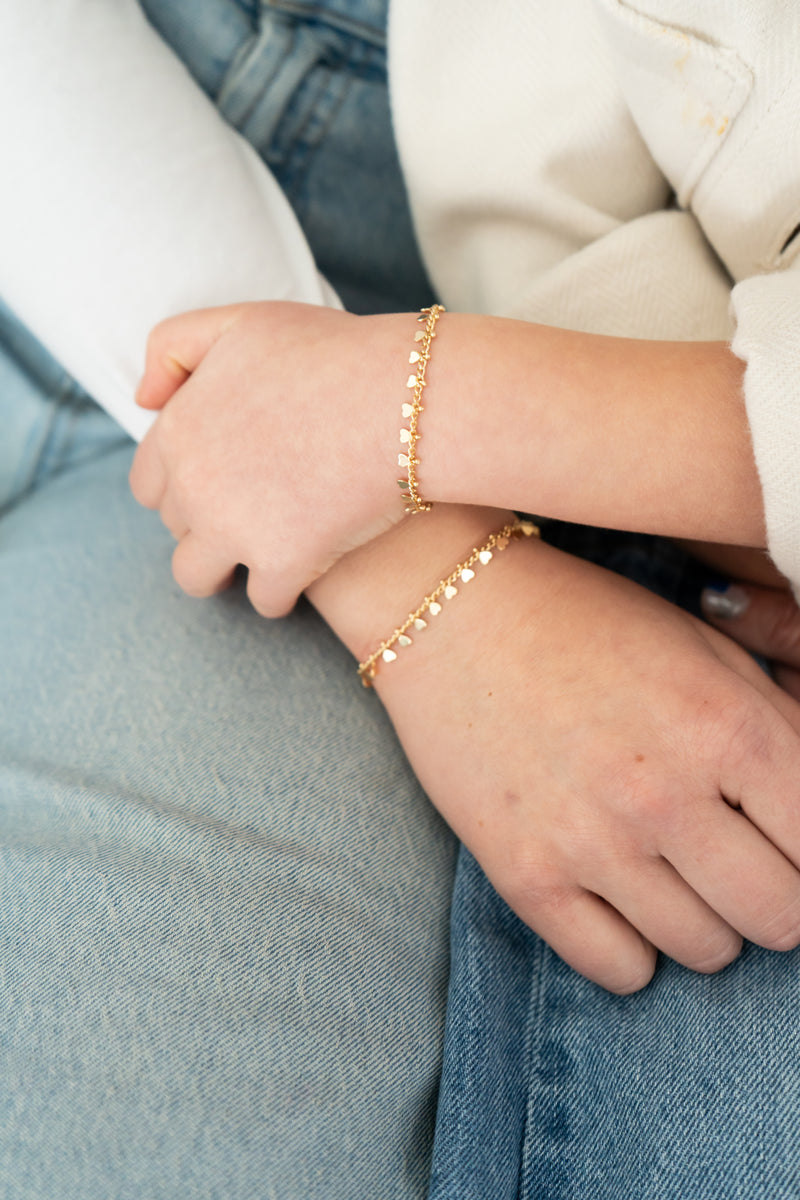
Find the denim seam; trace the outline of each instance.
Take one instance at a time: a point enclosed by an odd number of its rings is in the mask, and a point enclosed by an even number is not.
[[[519,1200],[544,1200],[543,1195],[531,1193],[532,1173],[528,1166],[528,1148],[532,1143],[533,1106],[532,1083],[541,1069],[540,1051],[542,1040],[540,1033],[545,1020],[547,962],[553,953],[543,940],[538,940],[533,966],[529,1007],[525,1031],[525,1078],[527,1082],[526,1110],[519,1156],[520,1174],[518,1193]],[[559,1200],[548,1191],[547,1200]]]
[[[296,134],[293,157],[283,169],[282,182],[287,195],[295,205],[297,212],[302,215],[302,199],[300,193],[312,162],[313,153],[323,141],[346,100],[352,84],[351,78],[341,73],[336,75],[328,68],[325,72],[325,79],[320,81],[317,94]]]
[[[280,0],[280,3],[273,3],[269,0],[262,0],[262,12],[283,13],[310,20],[350,33],[381,48],[386,48],[386,33],[357,19],[337,13],[332,15],[324,5],[314,4],[292,3],[292,0]]]
[[[231,60],[215,101],[224,116],[238,129],[246,122],[264,92],[268,89],[279,72],[283,61],[289,59],[290,46],[286,46],[284,55],[277,53],[273,56],[273,63],[263,76],[259,76],[257,89],[253,93],[246,111],[237,112],[234,102],[242,92],[246,94],[248,75],[257,67],[264,68],[264,51],[274,39],[274,25],[267,30],[262,24],[252,37],[243,42]]]

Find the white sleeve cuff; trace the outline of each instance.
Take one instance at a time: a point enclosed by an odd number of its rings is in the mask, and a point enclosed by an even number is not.
[[[134,405],[133,392],[142,370],[146,335],[159,320],[184,310],[256,299],[283,299],[338,306],[338,299],[318,272],[299,224],[273,176],[248,144],[227,125],[175,55],[148,24],[135,0],[101,4],[93,0],[45,0],[5,6],[0,44],[0,110],[6,114],[2,147],[4,180],[0,195],[0,292],[7,303],[60,362],[134,437],[141,437],[153,418]]]

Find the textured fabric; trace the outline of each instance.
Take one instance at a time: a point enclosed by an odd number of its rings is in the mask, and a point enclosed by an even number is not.
[[[398,138],[419,234],[433,278],[449,307],[482,310],[606,333],[669,338],[727,338],[736,330],[735,351],[748,361],[745,391],[765,500],[771,548],[782,570],[800,582],[800,496],[797,491],[800,310],[796,285],[800,183],[797,55],[800,11],[791,3],[699,4],[694,0],[576,0],[531,6],[508,0],[487,9],[475,0],[428,5],[419,0],[399,0],[392,6],[392,74]],[[499,900],[474,859],[462,849],[453,906],[451,980],[431,1200],[744,1200],[800,1194],[798,952],[780,956],[749,946],[732,968],[704,978],[665,961],[644,993],[623,999],[609,995],[569,970]],[[598,558],[671,597],[683,574],[679,559],[639,547],[631,557],[613,541]],[[449,113],[458,110],[470,139],[454,138]],[[562,544],[597,558],[574,534]]]
[[[572,0],[532,6],[509,0],[493,5],[490,22],[479,0],[429,5],[423,0],[405,0],[392,6],[391,72],[399,148],[412,197],[416,226],[434,282],[448,306],[522,317],[596,332],[665,338],[729,338],[739,322],[735,350],[748,360],[745,390],[764,495],[771,550],[780,569],[800,583],[800,506],[797,502],[797,397],[800,390],[800,294],[793,283],[770,285],[760,277],[795,266],[800,248],[800,76],[797,71],[800,8],[787,0],[731,5],[682,0]],[[452,137],[452,110],[470,131],[469,141]],[[674,194],[684,210],[663,212]]]
[[[232,133],[181,63],[148,24],[136,0],[119,0],[110,4],[51,2],[42,6],[15,6],[4,13],[0,105],[18,115],[6,127],[3,148],[6,171],[16,184],[0,193],[0,224],[16,236],[0,238],[0,285],[4,299],[63,364],[136,437],[153,419],[134,407],[133,394],[147,333],[160,318],[191,308],[246,299],[285,298],[319,303],[332,294],[320,278],[296,219],[277,184],[246,142]],[[31,80],[47,80],[47,87],[30,88]]]
[[[571,971],[501,900],[470,853],[461,848],[452,909],[452,957],[447,1026],[430,1200],[684,1200],[793,1200],[800,1190],[800,1139],[796,1133],[800,1095],[800,951],[780,955],[747,945],[740,959],[717,976],[701,976],[664,959],[647,989],[630,997],[615,997]],[[719,578],[674,545],[661,539],[547,522],[542,532],[550,543],[619,572],[698,615],[700,590]]]
[[[798,447],[800,443],[800,270],[797,259],[785,272],[756,277],[741,283],[733,290],[732,305],[738,323],[732,350],[746,362],[745,391],[749,419],[765,502],[765,513],[770,551],[777,567],[792,580],[796,596],[800,585],[800,471],[798,467]]]
[[[349,23],[335,9],[328,23],[320,6],[306,22],[275,6],[247,11],[233,0],[196,3],[123,0],[105,6],[92,0],[50,0],[42,6],[14,6],[2,15],[0,104],[16,118],[6,124],[3,147],[7,185],[0,193],[0,226],[15,233],[0,240],[0,295],[90,394],[138,439],[154,419],[133,404],[147,333],[159,319],[187,309],[254,299],[283,299],[338,305],[339,299],[317,267],[330,276],[348,308],[373,310],[412,307],[431,301],[413,241],[390,125],[385,77],[385,3],[351,4]],[[375,286],[374,263],[384,267],[380,288]],[[47,79],[47,87],[31,89],[31,79]]]
[[[355,1195],[420,1200],[427,1188],[448,968],[448,919],[455,841],[424,798],[374,697],[358,687],[351,658],[308,606],[281,622],[264,622],[251,610],[242,586],[212,601],[194,602],[180,593],[169,572],[172,541],[157,518],[134,504],[127,485],[132,443],[18,321],[0,305],[0,877],[3,901],[0,930],[0,1200],[351,1200]],[[271,113],[267,25],[274,15],[215,0],[185,9],[151,0],[147,15],[163,21],[176,52],[192,29],[192,68],[204,81],[236,79],[240,51],[249,46],[248,81],[299,208],[305,204],[315,253],[335,263],[349,181],[324,178],[345,147],[375,148],[375,187],[364,193],[359,225],[374,252],[370,271],[341,273],[355,307],[429,300],[390,143],[381,40],[372,28],[375,0],[363,5],[369,39],[314,18],[316,56],[309,65],[308,37],[296,30],[303,63],[282,60],[295,84]],[[284,122],[301,108],[310,131],[293,158]],[[85,186],[84,226],[96,228],[90,182]],[[29,267],[48,277],[44,237]],[[145,237],[140,270],[159,271]],[[76,258],[64,294],[89,266]],[[210,246],[208,270],[217,283],[221,270]],[[281,37],[292,31],[290,15],[280,13]],[[105,19],[109,5],[86,5]]]
[[[161,1200],[386,1196],[405,1200],[425,1195],[440,1060],[454,840],[423,797],[378,705],[354,684],[351,658],[306,606],[283,622],[265,623],[252,611],[242,588],[210,603],[191,602],[170,581],[171,538],[128,494],[129,447],[110,420],[78,398],[60,404],[49,428],[47,453],[28,465],[38,484],[0,520],[0,625],[4,684],[0,693],[0,874],[4,894],[0,936],[0,1195],[5,1200]],[[23,402],[5,372],[0,409]]]
[[[454,896],[453,963],[444,1071],[430,1200],[650,1200],[794,1200],[800,1191],[800,1140],[797,1133],[800,1098],[800,954],[773,954],[748,945],[734,965],[715,976],[700,976],[665,960],[648,989],[632,997],[611,996],[572,971],[501,902],[473,858],[462,848]]]

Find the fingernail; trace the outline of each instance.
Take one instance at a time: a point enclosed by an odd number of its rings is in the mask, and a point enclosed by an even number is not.
[[[701,608],[706,615],[711,617],[728,619],[740,617],[747,610],[749,603],[749,597],[744,590],[736,585],[730,585],[720,589],[709,587],[704,588],[701,594]]]

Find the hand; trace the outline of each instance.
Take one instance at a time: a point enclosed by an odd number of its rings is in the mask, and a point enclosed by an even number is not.
[[[800,701],[800,609],[788,588],[765,587],[744,583],[736,583],[721,591],[708,588],[702,594],[703,611],[707,619],[718,628],[749,650],[771,660],[774,680],[790,694]]]
[[[738,955],[742,936],[770,949],[787,950],[800,942],[800,707],[776,687],[742,649],[714,630],[617,576],[542,545],[515,545],[452,603],[398,660],[379,673],[376,683],[407,753],[430,798],[480,862],[502,897],[574,968],[613,991],[625,994],[645,985],[654,970],[656,948],[696,971],[715,972]]]
[[[401,403],[406,399],[404,365],[417,327],[413,315],[362,317],[323,308],[289,303],[258,303],[188,313],[159,324],[149,339],[145,374],[136,399],[144,407],[163,410],[138,449],[131,473],[131,487],[138,502],[161,511],[162,519],[179,542],[172,562],[175,579],[190,595],[207,596],[227,586],[238,562],[249,567],[249,596],[257,610],[265,616],[280,616],[291,608],[300,592],[343,554],[379,534],[404,516],[397,481]]]

